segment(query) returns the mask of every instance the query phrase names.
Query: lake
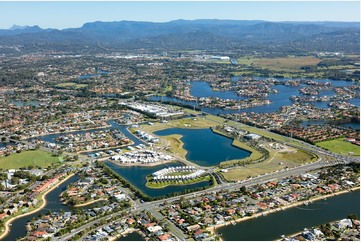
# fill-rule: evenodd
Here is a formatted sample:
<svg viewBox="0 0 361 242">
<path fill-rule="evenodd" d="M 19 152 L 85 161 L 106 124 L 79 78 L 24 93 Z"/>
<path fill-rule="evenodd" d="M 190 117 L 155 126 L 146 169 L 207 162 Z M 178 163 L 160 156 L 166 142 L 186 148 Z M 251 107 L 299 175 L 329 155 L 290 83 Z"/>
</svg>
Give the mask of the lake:
<svg viewBox="0 0 361 242">
<path fill-rule="evenodd" d="M 178 134 L 182 135 L 181 141 L 185 144 L 183 147 L 187 152 L 186 156 L 187 160 L 191 161 L 201 166 L 214 166 L 218 164 L 223 161 L 237 159 L 242 159 L 250 156 L 251 152 L 234 146 L 232 145 L 233 139 L 228 138 L 215 133 L 209 128 L 207 129 L 191 129 L 173 128 L 162 130 L 153 133 L 159 136 L 165 136 L 174 134 Z"/>
<path fill-rule="evenodd" d="M 350 214 L 356 214 L 358 217 L 360 213 L 360 190 L 354 192 L 350 192 L 323 200 L 316 201 L 308 205 L 288 209 L 284 211 L 273 213 L 265 216 L 252 219 L 233 225 L 226 226 L 218 229 L 217 232 L 222 234 L 222 239 L 226 241 L 268 241 L 280 239 L 282 235 L 290 235 L 302 231 L 303 229 L 341 219 L 345 218 Z"/>
<path fill-rule="evenodd" d="M 189 185 L 169 186 L 164 188 L 156 189 L 149 188 L 145 185 L 147 181 L 146 176 L 151 174 L 161 169 L 168 167 L 182 166 L 185 165 L 179 162 L 174 162 L 162 165 L 154 166 L 150 167 L 140 166 L 118 166 L 110 162 L 105 162 L 105 165 L 121 176 L 130 183 L 137 189 L 141 191 L 148 196 L 153 198 L 167 195 L 174 192 L 181 192 L 187 189 L 192 189 L 194 188 L 207 186 L 210 183 L 207 181 L 205 181 L 194 184 Z"/>
</svg>

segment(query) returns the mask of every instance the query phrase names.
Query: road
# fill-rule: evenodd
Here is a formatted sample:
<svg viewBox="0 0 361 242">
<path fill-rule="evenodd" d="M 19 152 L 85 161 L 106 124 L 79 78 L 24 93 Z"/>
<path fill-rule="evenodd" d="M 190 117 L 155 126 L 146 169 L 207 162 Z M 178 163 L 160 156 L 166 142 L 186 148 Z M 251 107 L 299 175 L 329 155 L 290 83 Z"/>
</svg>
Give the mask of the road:
<svg viewBox="0 0 361 242">
<path fill-rule="evenodd" d="M 134 212 L 145 210 L 150 211 L 153 215 L 156 218 L 170 223 L 169 228 L 178 239 L 185 240 L 183 233 L 175 225 L 165 218 L 159 212 L 155 211 L 159 205 L 165 202 L 170 203 L 182 197 L 188 199 L 200 196 L 206 193 L 212 193 L 227 189 L 230 190 L 235 190 L 239 189 L 243 186 L 251 186 L 269 181 L 282 179 L 286 177 L 300 175 L 311 171 L 317 169 L 338 164 L 347 164 L 353 162 L 360 162 L 358 158 L 342 156 L 312 145 L 302 141 L 296 140 L 292 138 L 279 135 L 279 139 L 275 138 L 275 134 L 267 130 L 256 128 L 268 133 L 277 141 L 281 143 L 285 143 L 295 148 L 306 150 L 319 155 L 318 161 L 316 162 L 306 164 L 296 167 L 282 170 L 267 174 L 262 175 L 237 183 L 226 183 L 221 179 L 221 184 L 217 184 L 216 186 L 203 191 L 199 191 L 194 193 L 174 197 L 140 204 L 137 200 L 135 208 L 124 210 Z M 82 230 L 91 226 L 100 221 L 103 217 L 80 227 L 72 232 L 59 238 L 53 238 L 59 240 L 67 240 Z M 332 161 L 327 161 L 324 156 L 329 156 L 335 159 Z M 119 212 L 112 215 L 105 216 L 107 218 L 119 215 L 123 212 Z M 206 170 L 212 172 L 213 168 L 207 167 Z M 293 143 L 296 141 L 298 145 L 294 144 L 290 144 L 291 140 Z M 96 228 L 97 229 L 105 225 L 103 225 Z M 189 164 L 188 160 L 185 164 Z M 224 123 L 220 122 L 218 123 L 222 124 Z M 286 137 L 286 143 L 284 140 Z"/>
<path fill-rule="evenodd" d="M 136 212 L 146 210 L 152 212 L 156 218 L 158 217 L 163 220 L 165 218 L 162 216 L 160 217 L 158 212 L 154 212 L 159 206 L 165 202 L 170 203 L 183 197 L 185 199 L 189 199 L 201 196 L 207 193 L 213 193 L 218 192 L 222 190 L 235 190 L 239 189 L 243 186 L 247 187 L 262 183 L 269 181 L 278 180 L 282 179 L 286 177 L 294 176 L 304 174 L 313 170 L 318 169 L 323 167 L 332 166 L 336 164 L 343 164 L 351 162 L 351 161 L 344 162 L 340 161 L 321 161 L 307 164 L 293 168 L 281 170 L 276 172 L 271 173 L 258 176 L 239 183 L 232 183 L 219 185 L 215 187 L 209 188 L 209 189 L 188 194 L 160 200 L 138 204 L 134 207 L 100 218 L 94 221 L 90 222 L 71 232 L 63 236 L 56 238 L 51 238 L 54 240 L 59 240 L 64 241 L 69 239 L 81 231 L 99 222 L 103 219 L 107 219 L 115 216 L 119 216 L 123 212 Z M 179 239 L 183 239 L 183 238 L 178 231 L 172 228 L 172 225 L 170 229 L 174 230 L 175 236 Z M 102 225 L 95 228 L 96 230 L 106 225 Z"/>
<path fill-rule="evenodd" d="M 150 212 L 153 217 L 158 221 L 162 221 L 162 222 L 167 224 L 168 225 L 167 227 L 170 232 L 180 241 L 186 241 L 187 236 L 184 234 L 182 230 L 181 230 L 177 227 L 160 213 L 153 208 L 148 206 L 147 208 L 146 206 L 146 210 Z"/>
<path fill-rule="evenodd" d="M 178 228 L 166 218 L 158 212 L 156 210 L 159 206 L 165 202 L 170 203 L 182 197 L 188 199 L 200 196 L 206 193 L 212 193 L 224 190 L 236 190 L 243 186 L 251 186 L 273 180 L 279 180 L 290 176 L 294 176 L 306 173 L 316 169 L 337 164 L 346 164 L 352 162 L 360 162 L 358 158 L 339 155 L 299 140 L 275 134 L 267 130 L 251 127 L 270 134 L 271 137 L 277 141 L 299 149 L 309 151 L 318 155 L 320 159 L 316 162 L 302 165 L 294 168 L 285 169 L 271 173 L 262 175 L 237 183 L 225 183 L 222 179 L 220 184 L 206 190 L 200 191 L 185 195 L 144 203 L 139 203 L 139 201 L 133 201 L 134 207 L 109 215 L 99 218 L 80 227 L 67 234 L 57 238 L 51 238 L 54 240 L 59 240 L 64 241 L 69 239 L 81 231 L 99 222 L 104 219 L 108 219 L 114 216 L 118 216 L 125 211 L 126 212 L 136 212 L 144 210 L 149 211 L 156 218 L 169 224 L 168 229 L 180 240 L 185 240 L 186 237 L 180 229 Z M 207 167 L 198 167 L 206 169 L 209 172 L 213 172 L 215 168 Z M 324 156 L 328 156 L 333 158 L 333 161 L 326 161 Z M 182 162 L 191 165 L 195 165 L 183 159 Z M 122 189 L 125 194 L 130 195 L 130 191 Z M 236 127 L 240 127 L 244 124 L 240 124 Z M 104 225 L 95 227 L 98 229 Z M 293 144 L 296 140 L 297 144 Z M 218 123 L 223 124 L 223 122 L 219 122 Z"/>
</svg>

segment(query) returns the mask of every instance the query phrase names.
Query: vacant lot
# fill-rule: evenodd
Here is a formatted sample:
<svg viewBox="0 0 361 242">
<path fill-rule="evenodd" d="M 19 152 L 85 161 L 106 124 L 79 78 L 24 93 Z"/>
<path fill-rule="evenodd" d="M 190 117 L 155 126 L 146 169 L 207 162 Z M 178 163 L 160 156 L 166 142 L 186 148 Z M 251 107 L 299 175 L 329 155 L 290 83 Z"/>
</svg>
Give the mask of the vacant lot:
<svg viewBox="0 0 361 242">
<path fill-rule="evenodd" d="M 0 158 L 0 168 L 5 169 L 12 169 L 25 168 L 31 165 L 38 167 L 45 168 L 54 163 L 60 163 L 59 157 L 55 156 L 55 157 L 51 154 L 47 152 L 39 150 L 34 150 L 36 151 L 24 151 L 20 153 L 12 154 L 9 156 Z"/>
<path fill-rule="evenodd" d="M 214 122 L 210 120 L 198 117 L 194 117 L 196 118 L 187 118 L 169 121 L 168 123 L 155 123 L 154 125 L 150 125 L 146 124 L 141 126 L 144 131 L 149 132 L 154 132 L 160 130 L 171 128 L 188 128 L 186 129 L 195 128 L 193 129 L 200 128 L 207 128 L 218 125 Z"/>
<path fill-rule="evenodd" d="M 245 179 L 250 176 L 254 177 L 259 175 L 276 171 L 285 168 L 291 168 L 307 162 L 315 161 L 317 158 L 314 156 L 305 152 L 299 150 L 296 152 L 270 152 L 270 159 L 263 162 L 249 165 L 247 165 L 244 167 L 238 167 L 230 170 L 226 173 L 222 173 L 226 180 L 232 181 L 236 181 Z"/>
<path fill-rule="evenodd" d="M 177 134 L 174 134 L 170 135 L 161 137 L 167 141 L 170 147 L 168 151 L 174 154 L 178 157 L 185 159 L 186 159 L 186 156 L 187 152 L 183 147 L 184 143 L 180 140 L 182 137 L 182 135 Z"/>
<path fill-rule="evenodd" d="M 74 89 L 78 89 L 84 87 L 88 86 L 86 85 L 88 84 L 79 84 L 72 82 L 66 82 L 64 83 L 60 83 L 56 85 L 56 87 L 69 88 Z"/>
<path fill-rule="evenodd" d="M 349 152 L 351 152 L 350 155 L 357 156 L 361 155 L 360 154 L 360 147 L 356 145 L 349 143 L 351 142 L 346 141 L 342 138 L 338 139 L 336 139 L 334 140 L 321 142 L 317 143 L 317 146 L 319 146 L 335 153 L 344 154 L 349 154 Z"/>
<path fill-rule="evenodd" d="M 298 57 L 288 56 L 290 57 L 274 58 L 263 58 L 243 57 L 238 59 L 238 64 L 241 64 L 270 70 L 279 71 L 300 71 L 301 66 L 313 66 L 318 64 L 321 60 L 317 58 L 309 56 L 307 57 Z"/>
</svg>

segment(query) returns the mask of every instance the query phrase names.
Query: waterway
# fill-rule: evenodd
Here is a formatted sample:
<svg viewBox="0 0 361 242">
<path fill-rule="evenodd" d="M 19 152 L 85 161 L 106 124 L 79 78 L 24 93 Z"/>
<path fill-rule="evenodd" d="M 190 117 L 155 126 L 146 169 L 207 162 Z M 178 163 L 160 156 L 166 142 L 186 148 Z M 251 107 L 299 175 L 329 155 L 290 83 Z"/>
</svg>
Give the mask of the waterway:
<svg viewBox="0 0 361 242">
<path fill-rule="evenodd" d="M 323 200 L 316 201 L 308 205 L 288 209 L 284 211 L 273 213 L 266 216 L 260 217 L 242 222 L 235 225 L 224 226 L 216 231 L 222 234 L 222 239 L 226 241 L 268 241 L 280 239 L 282 235 L 290 235 L 298 232 L 310 227 L 334 221 L 345 218 L 350 214 L 356 214 L 358 217 L 360 213 L 360 190 L 354 192 L 350 192 Z"/>
<path fill-rule="evenodd" d="M 189 129 L 175 128 L 166 129 L 154 132 L 154 134 L 161 136 L 165 136 L 175 134 L 183 135 L 182 136 L 181 140 L 184 144 L 184 148 L 187 152 L 186 156 L 187 160 L 191 161 L 201 166 L 214 166 L 218 164 L 223 161 L 237 159 L 242 159 L 250 156 L 252 152 L 233 146 L 232 144 L 233 140 L 215 133 L 210 129 Z"/>
<path fill-rule="evenodd" d="M 68 185 L 74 182 L 80 178 L 76 175 L 70 178 L 46 195 L 45 198 L 47 202 L 46 206 L 44 208 L 37 212 L 24 217 L 22 217 L 12 222 L 12 226 L 10 228 L 10 233 L 2 240 L 7 241 L 14 241 L 19 238 L 26 237 L 26 224 L 33 218 L 39 217 L 38 215 L 47 213 L 50 211 L 54 212 L 57 211 L 70 211 L 71 207 L 61 203 L 60 199 L 60 194 L 65 191 Z"/>
<path fill-rule="evenodd" d="M 45 135 L 36 137 L 36 138 L 46 142 L 61 144 L 63 143 L 54 140 L 58 137 L 65 134 L 71 134 L 75 135 L 76 134 L 80 134 L 102 130 L 117 129 L 121 131 L 126 137 L 132 140 L 134 144 L 133 145 L 135 146 L 140 144 L 144 144 L 144 142 L 137 138 L 127 130 L 128 126 L 124 125 L 120 125 L 118 124 L 114 121 L 111 120 L 107 122 L 112 126 L 110 127 L 94 129 L 87 130 L 62 133 Z M 95 153 L 98 151 L 93 151 L 89 152 L 86 152 L 82 153 L 87 155 L 90 154 Z M 109 148 L 109 150 L 115 150 L 115 148 Z"/>
<path fill-rule="evenodd" d="M 145 240 L 139 233 L 135 232 L 128 234 L 125 236 L 120 237 L 115 240 L 117 241 L 145 241 Z"/>
<path fill-rule="evenodd" d="M 277 89 L 279 93 L 270 93 L 268 97 L 272 104 L 268 105 L 265 105 L 257 107 L 248 108 L 237 110 L 224 110 L 216 108 L 202 108 L 202 112 L 203 111 L 216 115 L 221 114 L 225 114 L 245 112 L 268 113 L 274 112 L 278 111 L 280 107 L 285 106 L 289 106 L 294 103 L 288 98 L 293 95 L 297 95 L 304 96 L 299 93 L 299 88 L 305 87 L 307 85 L 302 84 L 297 87 L 281 85 L 276 85 L 271 88 Z M 213 91 L 208 83 L 203 81 L 196 81 L 191 83 L 191 94 L 196 97 L 218 97 L 224 99 L 234 99 L 241 100 L 247 98 L 237 95 L 231 91 Z M 180 100 L 176 98 L 154 96 L 149 98 L 149 100 L 158 101 L 169 101 L 181 103 L 190 105 L 198 107 L 198 103 L 194 102 Z M 317 80 L 313 80 L 322 83 L 327 82 L 331 82 L 333 86 L 337 87 L 348 86 L 355 84 L 354 82 L 329 80 L 327 79 L 321 79 Z M 329 102 L 311 102 L 310 104 L 320 108 L 328 108 Z M 318 96 L 325 96 L 335 95 L 335 91 L 321 91 Z M 347 101 L 359 107 L 360 105 L 360 98 L 355 98 Z M 274 78 L 283 82 L 290 79 L 282 78 Z M 264 79 L 266 78 L 260 77 L 255 77 L 255 79 Z M 232 81 L 237 81 L 237 79 L 233 78 Z"/>
<path fill-rule="evenodd" d="M 301 126 L 304 127 L 306 127 L 310 125 L 321 125 L 329 123 L 327 121 L 317 120 L 307 120 L 309 121 L 305 121 L 301 122 Z M 355 130 L 360 130 L 360 124 L 358 123 L 346 123 L 342 124 L 335 125 L 337 126 L 347 128 L 351 128 Z"/>
<path fill-rule="evenodd" d="M 246 99 L 245 97 L 237 95 L 232 91 L 215 91 L 210 87 L 209 83 L 201 81 L 194 81 L 196 82 L 192 82 L 191 93 L 192 96 L 199 97 L 217 97 L 223 99 L 229 99 L 242 100 Z"/>
<path fill-rule="evenodd" d="M 171 193 L 184 191 L 188 189 L 192 189 L 194 188 L 207 186 L 210 183 L 207 181 L 205 181 L 194 184 L 189 185 L 169 186 L 164 188 L 156 189 L 149 188 L 145 185 L 147 181 L 146 176 L 151 174 L 163 168 L 179 166 L 185 165 L 179 162 L 174 162 L 162 165 L 154 166 L 150 167 L 138 166 L 118 166 L 110 162 L 104 162 L 108 167 L 121 176 L 134 186 L 137 189 L 141 191 L 145 194 L 151 197 L 156 197 L 165 196 Z"/>
<path fill-rule="evenodd" d="M 9 100 L 11 101 L 7 101 L 11 104 L 15 105 L 19 107 L 28 106 L 38 107 L 40 106 L 40 102 L 38 101 L 27 101 L 13 100 Z"/>
</svg>

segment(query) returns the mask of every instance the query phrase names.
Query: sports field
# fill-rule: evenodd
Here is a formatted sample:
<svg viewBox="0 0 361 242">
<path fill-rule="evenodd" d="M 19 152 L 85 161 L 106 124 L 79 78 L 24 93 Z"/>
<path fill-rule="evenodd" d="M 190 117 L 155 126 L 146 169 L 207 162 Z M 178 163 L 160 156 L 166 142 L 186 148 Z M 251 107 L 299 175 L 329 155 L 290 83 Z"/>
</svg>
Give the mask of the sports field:
<svg viewBox="0 0 361 242">
<path fill-rule="evenodd" d="M 35 150 L 33 151 L 24 151 L 20 153 L 18 153 L 12 154 L 6 157 L 1 157 L 0 160 L 0 168 L 5 169 L 12 169 L 25 168 L 31 165 L 37 167 L 45 168 L 55 163 L 60 163 L 60 157 L 56 156 L 52 156 L 52 154 L 44 151 L 39 150 Z"/>
<path fill-rule="evenodd" d="M 360 146 L 358 146 L 347 141 L 342 138 L 341 138 L 339 139 L 338 139 L 327 141 L 317 143 L 316 145 L 333 152 L 335 153 L 344 154 L 349 154 L 353 156 L 360 156 Z"/>
</svg>

